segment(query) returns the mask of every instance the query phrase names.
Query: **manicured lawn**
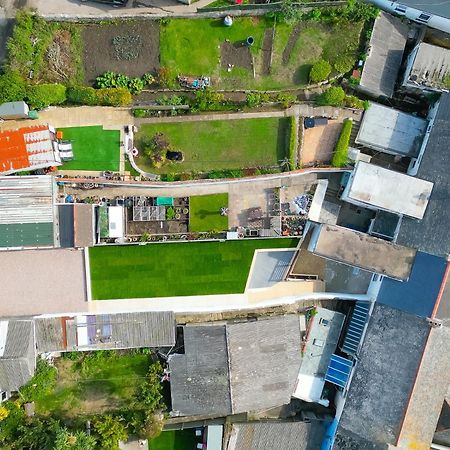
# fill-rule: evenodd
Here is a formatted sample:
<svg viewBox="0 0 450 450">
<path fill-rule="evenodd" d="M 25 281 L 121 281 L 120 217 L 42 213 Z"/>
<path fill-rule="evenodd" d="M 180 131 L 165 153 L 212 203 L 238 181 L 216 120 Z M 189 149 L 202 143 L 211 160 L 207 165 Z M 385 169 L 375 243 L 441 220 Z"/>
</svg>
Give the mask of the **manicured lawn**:
<svg viewBox="0 0 450 450">
<path fill-rule="evenodd" d="M 45 415 L 50 414 L 57 417 L 74 417 L 80 414 L 95 414 L 105 411 L 117 409 L 128 406 L 141 380 L 147 373 L 150 364 L 149 355 L 127 353 L 107 352 L 105 356 L 97 351 L 93 353 L 80 353 L 76 360 L 71 360 L 64 358 L 57 360 L 58 375 L 56 387 L 45 396 L 36 401 L 37 412 Z"/>
<path fill-rule="evenodd" d="M 233 27 L 223 27 L 222 20 L 212 19 L 200 19 L 196 20 L 174 19 L 161 28 L 161 65 L 169 68 L 174 76 L 179 74 L 208 75 L 212 78 L 213 86 L 229 89 L 237 88 L 260 89 L 282 88 L 307 85 L 310 67 L 319 59 L 324 58 L 332 64 L 342 58 L 349 58 L 355 62 L 358 58 L 358 50 L 362 23 L 352 23 L 340 22 L 334 25 L 312 21 L 302 21 L 298 24 L 290 25 L 281 22 L 276 24 L 270 75 L 263 74 L 263 60 L 264 54 L 262 47 L 264 31 L 273 27 L 273 21 L 266 18 L 258 18 L 234 18 Z M 229 72 L 221 66 L 221 53 L 220 46 L 227 39 L 233 44 L 244 40 L 249 36 L 254 36 L 255 42 L 251 49 L 256 77 L 251 70 L 237 65 Z M 297 26 L 299 30 L 291 51 L 287 51 L 283 61 L 283 56 L 291 34 Z"/>
<path fill-rule="evenodd" d="M 277 166 L 281 160 L 285 157 L 287 144 L 287 135 L 289 123 L 287 118 L 263 118 L 257 119 L 210 121 L 146 124 L 141 125 L 135 137 L 137 148 L 141 150 L 143 141 L 150 139 L 157 133 L 163 133 L 170 143 L 172 148 L 183 152 L 184 161 L 180 163 L 167 163 L 158 169 L 153 168 L 148 158 L 142 155 L 136 161 L 140 168 L 149 172 L 162 173 L 177 173 L 189 171 L 207 171 L 217 169 L 232 169 Z"/>
<path fill-rule="evenodd" d="M 149 450 L 192 450 L 196 449 L 196 444 L 201 441 L 196 438 L 194 429 L 185 429 L 187 430 L 166 431 L 162 432 L 158 437 L 154 439 L 149 442 Z"/>
<path fill-rule="evenodd" d="M 89 249 L 90 270 L 93 300 L 111 299 L 201 295 L 235 293 L 240 293 L 244 291 L 253 256 L 255 249 L 285 248 L 297 246 L 297 239 L 264 239 L 248 240 L 217 242 L 192 242 L 161 244 L 149 244 L 145 246 L 115 246 L 93 247 Z"/>
<path fill-rule="evenodd" d="M 103 126 L 90 126 L 88 127 L 79 127 L 63 128 L 58 130 L 63 132 L 63 140 L 71 140 L 73 149 L 74 156 L 73 160 L 65 163 L 59 168 L 62 170 L 73 170 L 102 171 L 106 170 L 119 171 L 120 147 L 120 132 L 116 130 L 103 130 Z"/>
<path fill-rule="evenodd" d="M 209 231 L 223 231 L 228 230 L 228 217 L 220 215 L 220 208 L 224 207 L 228 207 L 228 194 L 219 194 L 200 196 L 190 197 L 189 201 L 190 203 L 189 230 L 194 232 Z"/>
</svg>

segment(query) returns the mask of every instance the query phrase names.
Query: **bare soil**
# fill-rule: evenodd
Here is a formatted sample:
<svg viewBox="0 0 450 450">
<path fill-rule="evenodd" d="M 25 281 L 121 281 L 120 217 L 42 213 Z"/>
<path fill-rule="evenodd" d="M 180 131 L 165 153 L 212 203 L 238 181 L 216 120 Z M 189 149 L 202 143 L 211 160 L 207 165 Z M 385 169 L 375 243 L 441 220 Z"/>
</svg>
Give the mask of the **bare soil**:
<svg viewBox="0 0 450 450">
<path fill-rule="evenodd" d="M 137 22 L 123 22 L 116 24 L 108 24 L 104 25 L 98 24 L 86 25 L 82 32 L 84 45 L 83 54 L 83 60 L 85 72 L 85 82 L 93 83 L 96 77 L 107 71 L 112 71 L 134 77 L 139 77 L 148 72 L 155 73 L 159 66 L 159 43 L 160 35 L 159 24 L 155 21 L 139 21 Z"/>
<path fill-rule="evenodd" d="M 282 64 L 287 65 L 289 61 L 291 53 L 299 37 L 301 30 L 301 25 L 299 22 L 293 29 L 290 35 L 287 43 L 283 51 L 282 58 Z"/>
<path fill-rule="evenodd" d="M 222 68 L 227 69 L 230 65 L 233 67 L 240 67 L 253 71 L 253 62 L 251 54 L 249 48 L 242 42 L 232 43 L 228 42 L 224 42 L 221 46 L 221 64 Z"/>
<path fill-rule="evenodd" d="M 72 60 L 72 48 L 71 50 L 72 41 L 70 32 L 66 30 L 61 30 L 56 33 L 52 42 L 48 48 L 45 57 L 47 62 L 47 66 L 44 72 L 44 78 L 49 82 L 66 82 L 74 77 L 76 72 L 76 67 Z"/>
<path fill-rule="evenodd" d="M 265 30 L 264 35 L 262 49 L 262 67 L 261 74 L 264 75 L 270 75 L 272 57 L 273 45 L 273 40 L 274 34 L 272 28 Z"/>
</svg>

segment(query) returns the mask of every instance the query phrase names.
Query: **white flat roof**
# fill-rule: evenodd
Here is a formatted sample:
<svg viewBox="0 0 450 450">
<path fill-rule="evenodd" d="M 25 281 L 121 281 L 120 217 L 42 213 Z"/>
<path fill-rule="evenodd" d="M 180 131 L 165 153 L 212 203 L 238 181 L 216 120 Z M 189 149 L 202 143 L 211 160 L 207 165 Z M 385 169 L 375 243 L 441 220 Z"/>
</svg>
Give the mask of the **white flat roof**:
<svg viewBox="0 0 450 450">
<path fill-rule="evenodd" d="M 415 157 L 418 155 L 428 122 L 424 119 L 376 103 L 370 102 L 370 106 L 364 113 L 360 128 L 355 142 L 370 148 L 384 152 L 404 156 Z"/>
<path fill-rule="evenodd" d="M 221 425 L 209 425 L 207 428 L 207 449 L 210 450 L 222 450 L 223 430 L 223 426 Z"/>
<path fill-rule="evenodd" d="M 109 238 L 119 238 L 124 237 L 124 208 L 121 206 L 108 206 L 109 230 Z"/>
<path fill-rule="evenodd" d="M 322 393 L 325 383 L 324 378 L 300 373 L 297 378 L 297 382 L 294 393 L 293 392 L 293 397 L 309 402 L 318 402 L 321 398 Z"/>
<path fill-rule="evenodd" d="M 419 219 L 423 217 L 426 210 L 433 186 L 433 183 L 414 177 L 387 169 L 361 161 L 359 161 L 354 170 L 342 197 L 342 199 L 350 202 L 354 201 L 358 204 L 370 205 L 384 210 L 402 214 Z"/>
</svg>

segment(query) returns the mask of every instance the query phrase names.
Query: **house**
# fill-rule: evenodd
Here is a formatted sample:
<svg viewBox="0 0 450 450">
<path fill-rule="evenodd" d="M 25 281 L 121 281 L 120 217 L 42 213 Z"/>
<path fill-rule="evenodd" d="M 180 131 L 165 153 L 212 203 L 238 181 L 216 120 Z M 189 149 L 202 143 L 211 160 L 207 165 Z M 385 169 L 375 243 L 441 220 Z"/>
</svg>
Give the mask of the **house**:
<svg viewBox="0 0 450 450">
<path fill-rule="evenodd" d="M 96 217 L 94 205 L 85 203 L 68 203 L 58 205 L 59 231 L 61 247 L 65 248 L 80 247 L 88 247 L 92 246 L 98 242 L 96 230 Z"/>
<path fill-rule="evenodd" d="M 53 317 L 35 317 L 36 340 L 37 352 L 42 353 L 49 352 L 82 351 L 147 347 L 169 347 L 175 345 L 175 318 L 173 312 L 132 312 L 128 313 L 108 314 L 89 314 L 73 316 Z"/>
<path fill-rule="evenodd" d="M 433 183 L 429 181 L 407 175 L 372 164 L 367 163 L 363 161 L 358 161 L 342 194 L 341 199 L 350 203 L 372 209 L 378 209 L 415 218 L 420 219 L 424 216 L 433 187 Z"/>
<path fill-rule="evenodd" d="M 389 0 L 368 0 L 375 6 L 385 11 L 413 21 L 418 24 L 427 26 L 450 34 L 450 11 L 446 2 L 436 1 L 406 0 L 395 1 Z"/>
<path fill-rule="evenodd" d="M 299 373 L 298 374 L 293 397 L 309 402 L 316 402 L 328 407 L 329 403 L 328 399 L 322 399 L 322 393 L 325 385 L 327 370 L 329 366 L 331 359 L 337 348 L 345 318 L 345 315 L 341 313 L 322 308 L 316 308 L 315 313 L 310 320 L 303 345 L 303 355 Z"/>
<path fill-rule="evenodd" d="M 180 415 L 209 415 L 217 417 L 278 407 L 289 403 L 293 392 L 301 361 L 301 347 L 300 320 L 298 315 L 287 315 L 247 322 L 216 325 L 208 324 L 183 327 L 184 341 L 184 354 L 173 354 L 169 356 L 169 363 L 173 414 Z M 264 392 L 264 395 L 255 395 L 255 392 Z"/>
<path fill-rule="evenodd" d="M 393 96 L 395 86 L 402 62 L 403 55 L 407 40 L 408 30 L 408 26 L 397 18 L 382 11 L 376 18 L 370 39 L 368 53 L 366 60 L 363 67 L 359 86 L 362 90 L 376 97 L 384 96 L 389 98 Z"/>
<path fill-rule="evenodd" d="M 9 176 L 0 178 L 0 249 L 17 248 L 53 247 L 59 246 L 59 242 L 57 222 L 57 213 L 55 205 L 57 190 L 56 184 L 51 176 Z"/>
<path fill-rule="evenodd" d="M 449 84 L 450 70 L 450 49 L 431 44 L 424 42 L 420 42 L 413 50 L 408 57 L 407 64 L 403 81 L 403 88 L 431 92 L 446 90 L 450 88 Z"/>
<path fill-rule="evenodd" d="M 236 423 L 232 425 L 230 436 L 226 450 L 307 450 L 320 449 L 325 432 L 325 427 L 320 421 L 308 422 L 266 422 L 244 423 Z"/>
<path fill-rule="evenodd" d="M 435 115 L 430 126 L 430 130 L 423 144 L 423 148 L 412 170 L 416 173 L 418 178 L 434 183 L 433 189 L 425 213 L 420 221 L 407 217 L 403 217 L 397 240 L 399 244 L 416 248 L 421 251 L 446 258 L 450 251 L 450 234 L 447 227 L 450 222 L 450 210 L 449 206 L 450 192 L 449 176 L 450 170 L 450 160 L 448 156 L 448 148 L 450 144 L 450 93 L 443 93 L 435 109 Z"/>
<path fill-rule="evenodd" d="M 16 172 L 43 169 L 62 164 L 56 137 L 56 130 L 49 126 L 42 125 L 38 126 L 28 127 L 13 130 L 0 131 L 0 174 L 5 175 L 11 174 Z"/>
<path fill-rule="evenodd" d="M 34 326 L 32 320 L 0 320 L 0 391 L 16 391 L 30 380 L 34 374 L 36 363 L 36 352 L 34 342 Z"/>
<path fill-rule="evenodd" d="M 398 245 L 379 238 L 373 237 L 361 232 L 338 226 L 321 224 L 315 228 L 307 250 L 317 255 L 345 264 L 392 278 L 402 280 L 408 279 L 416 253 L 415 249 L 410 248 Z"/>
<path fill-rule="evenodd" d="M 397 156 L 414 158 L 418 156 L 426 129 L 427 129 L 428 121 L 422 118 L 396 110 L 374 102 L 370 102 L 369 107 L 364 113 L 355 143 L 371 149 L 377 151 Z"/>
</svg>

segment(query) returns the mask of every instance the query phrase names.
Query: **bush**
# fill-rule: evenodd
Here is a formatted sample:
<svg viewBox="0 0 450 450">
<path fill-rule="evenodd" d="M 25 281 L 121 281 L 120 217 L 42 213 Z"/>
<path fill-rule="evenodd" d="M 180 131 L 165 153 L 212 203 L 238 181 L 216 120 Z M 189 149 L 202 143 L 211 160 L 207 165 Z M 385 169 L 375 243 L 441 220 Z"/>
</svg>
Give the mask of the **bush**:
<svg viewBox="0 0 450 450">
<path fill-rule="evenodd" d="M 296 166 L 297 139 L 297 130 L 295 117 L 290 117 L 290 130 L 289 139 L 288 154 L 289 166 L 289 170 L 294 170 Z"/>
<path fill-rule="evenodd" d="M 271 101 L 271 95 L 266 93 L 251 92 L 246 95 L 246 103 L 248 107 L 252 108 L 257 107 L 265 103 L 267 103 Z"/>
<path fill-rule="evenodd" d="M 132 112 L 133 116 L 137 118 L 145 118 L 146 116 L 146 110 L 144 109 L 133 109 Z"/>
<path fill-rule="evenodd" d="M 196 92 L 194 104 L 195 109 L 200 111 L 204 111 L 213 110 L 219 105 L 224 104 L 224 95 L 213 90 L 209 89 L 207 89 Z"/>
<path fill-rule="evenodd" d="M 123 88 L 107 88 L 103 89 L 96 89 L 97 100 L 98 104 L 104 106 L 128 106 L 132 101 L 132 95 L 127 89 Z"/>
<path fill-rule="evenodd" d="M 137 405 L 139 408 L 143 408 L 148 411 L 153 411 L 161 406 L 161 402 L 163 398 L 162 393 L 162 386 L 160 380 L 163 370 L 161 364 L 158 362 L 151 365 L 144 381 L 138 389 L 137 400 Z"/>
<path fill-rule="evenodd" d="M 68 103 L 75 104 L 90 105 L 90 106 L 98 104 L 97 92 L 94 88 L 90 87 L 82 86 L 71 86 L 73 87 L 68 87 L 66 91 L 66 95 Z"/>
<path fill-rule="evenodd" d="M 172 84 L 173 78 L 171 72 L 169 68 L 164 66 L 159 68 L 158 68 L 157 72 L 156 81 L 161 87 L 170 87 L 171 82 Z"/>
<path fill-rule="evenodd" d="M 345 98 L 345 93 L 343 89 L 339 87 L 332 86 L 320 95 L 317 99 L 317 104 L 325 106 L 325 105 L 336 106 L 342 106 Z"/>
<path fill-rule="evenodd" d="M 46 361 L 39 359 L 37 363 L 36 372 L 29 382 L 20 389 L 20 397 L 26 402 L 31 402 L 52 391 L 56 383 L 57 373 L 56 368 L 49 365 Z"/>
<path fill-rule="evenodd" d="M 14 71 L 7 73 L 0 76 L 0 103 L 10 102 L 15 101 L 20 101 L 24 99 L 26 94 L 26 87 L 24 81 L 18 72 Z"/>
<path fill-rule="evenodd" d="M 329 62 L 322 59 L 318 61 L 312 66 L 312 67 L 310 71 L 309 78 L 311 83 L 317 83 L 323 81 L 327 79 L 331 72 L 331 66 Z"/>
<path fill-rule="evenodd" d="M 349 119 L 345 119 L 343 125 L 338 141 L 336 145 L 333 157 L 331 163 L 333 167 L 345 167 L 348 163 L 348 150 L 350 138 L 353 122 Z"/>
<path fill-rule="evenodd" d="M 151 74 L 146 74 L 141 78 L 131 78 L 126 75 L 117 73 L 110 71 L 108 71 L 103 74 L 97 77 L 95 82 L 95 86 L 100 89 L 109 88 L 123 88 L 128 90 L 134 95 L 138 94 L 144 89 L 145 85 L 149 84 L 155 80 Z"/>
<path fill-rule="evenodd" d="M 170 96 L 163 95 L 163 96 L 156 99 L 156 101 L 157 105 L 168 106 L 175 106 L 184 105 L 186 102 L 185 98 L 182 96 L 173 95 L 169 97 Z"/>
<path fill-rule="evenodd" d="M 119 441 L 127 441 L 128 435 L 125 425 L 122 423 L 122 419 L 113 417 L 110 415 L 106 415 L 98 418 L 94 421 L 94 428 L 98 438 L 101 450 L 119 450 Z"/>
<path fill-rule="evenodd" d="M 347 95 L 344 100 L 344 105 L 347 107 L 351 108 L 364 109 L 364 101 L 355 96 L 349 95 Z"/>
<path fill-rule="evenodd" d="M 350 56 L 343 56 L 338 59 L 334 64 L 334 68 L 340 73 L 346 73 L 350 71 L 353 68 L 354 64 L 354 59 Z"/>
<path fill-rule="evenodd" d="M 51 105 L 58 105 L 64 103 L 66 100 L 66 87 L 63 85 L 55 83 L 56 84 L 46 84 L 30 85 L 27 89 L 26 97 L 32 108 L 38 109 L 42 109 L 47 107 Z"/>
<path fill-rule="evenodd" d="M 283 106 L 281 107 L 287 108 L 297 100 L 297 98 L 295 95 L 286 93 L 279 93 L 274 97 L 274 101 L 278 102 Z"/>
</svg>

